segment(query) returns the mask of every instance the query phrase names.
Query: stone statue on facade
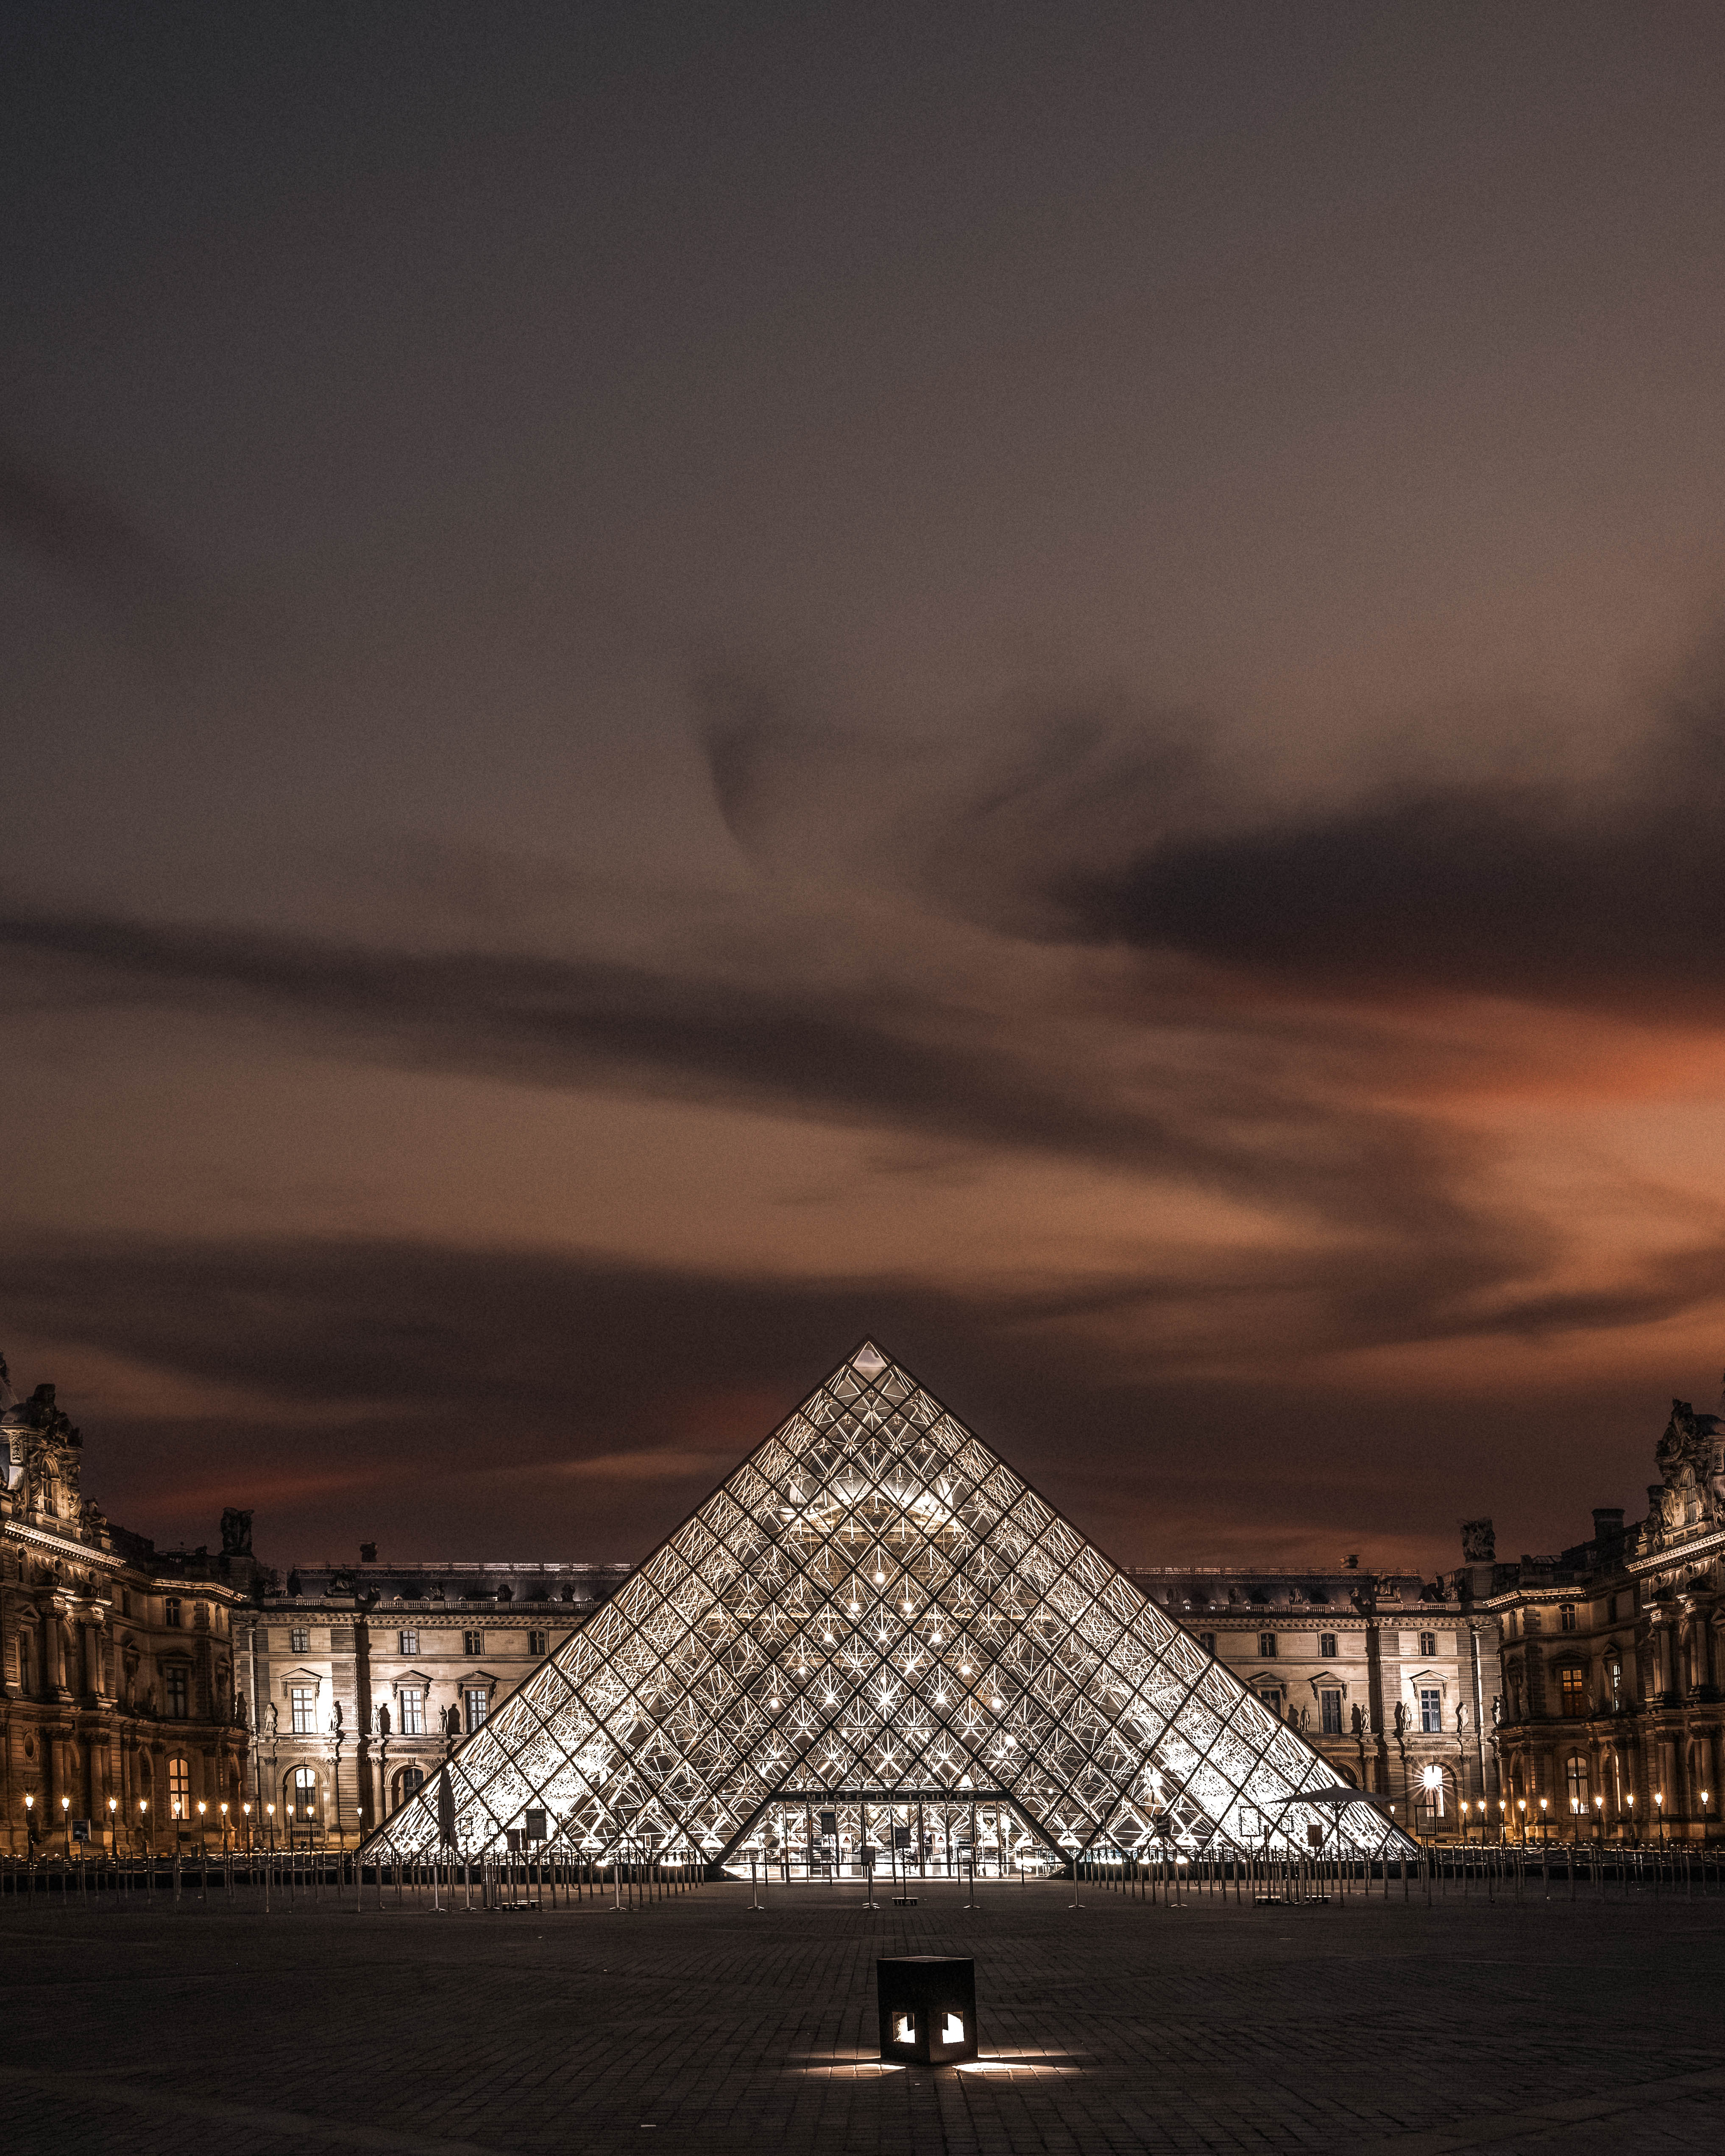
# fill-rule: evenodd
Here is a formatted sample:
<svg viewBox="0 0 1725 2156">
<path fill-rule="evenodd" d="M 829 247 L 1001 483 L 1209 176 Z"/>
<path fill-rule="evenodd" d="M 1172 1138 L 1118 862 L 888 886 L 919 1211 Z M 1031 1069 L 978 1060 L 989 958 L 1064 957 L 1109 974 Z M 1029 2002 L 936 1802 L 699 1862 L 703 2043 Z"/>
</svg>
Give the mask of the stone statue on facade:
<svg viewBox="0 0 1725 2156">
<path fill-rule="evenodd" d="M 252 1553 L 252 1511 L 228 1507 L 223 1511 L 220 1527 L 222 1553 L 224 1557 L 249 1557 Z"/>
<path fill-rule="evenodd" d="M 1461 1529 L 1463 1562 L 1468 1563 L 1495 1563 L 1495 1532 L 1492 1520 L 1489 1517 L 1461 1522 Z"/>
</svg>

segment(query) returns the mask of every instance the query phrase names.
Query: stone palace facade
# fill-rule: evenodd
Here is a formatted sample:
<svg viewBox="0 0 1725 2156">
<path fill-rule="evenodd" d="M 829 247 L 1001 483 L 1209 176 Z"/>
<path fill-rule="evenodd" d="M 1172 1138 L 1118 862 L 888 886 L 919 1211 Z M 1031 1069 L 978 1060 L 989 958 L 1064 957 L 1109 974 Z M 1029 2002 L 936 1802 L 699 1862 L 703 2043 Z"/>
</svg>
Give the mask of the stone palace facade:
<svg viewBox="0 0 1725 2156">
<path fill-rule="evenodd" d="M 260 1839 L 354 1845 L 423 1784 L 449 1751 L 629 1577 L 628 1565 L 381 1561 L 367 1544 L 352 1566 L 273 1571 L 252 1554 L 249 1512 L 224 1514 L 218 1551 L 167 1552 L 110 1522 L 81 1492 L 82 1440 L 47 1384 L 18 1400 L 0 1361 L 0 1853 L 67 1848 L 80 1821 L 102 1845 L 139 1851 Z M 1725 1610 L 1725 1420 L 1676 1403 L 1660 1445 L 1645 1520 L 1596 1512 L 1593 1537 L 1559 1554 L 1497 1562 L 1489 1520 L 1465 1523 L 1461 1565 L 1435 1581 L 1344 1564 L 1332 1571 L 1184 1567 L 1132 1569 L 1133 1583 L 1318 1748 L 1343 1781 L 1368 1790 L 1415 1832 L 1702 1835 L 1718 1806 Z"/>
</svg>

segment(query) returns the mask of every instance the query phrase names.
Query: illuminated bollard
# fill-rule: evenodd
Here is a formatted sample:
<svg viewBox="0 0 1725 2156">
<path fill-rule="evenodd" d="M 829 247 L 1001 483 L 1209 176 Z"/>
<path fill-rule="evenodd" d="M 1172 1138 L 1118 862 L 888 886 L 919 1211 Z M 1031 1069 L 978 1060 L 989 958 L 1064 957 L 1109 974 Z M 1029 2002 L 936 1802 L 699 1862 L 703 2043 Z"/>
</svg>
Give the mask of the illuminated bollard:
<svg viewBox="0 0 1725 2156">
<path fill-rule="evenodd" d="M 973 1958 L 922 1955 L 876 1960 L 881 2058 L 886 2061 L 930 2066 L 973 2059 L 978 2052 Z"/>
</svg>

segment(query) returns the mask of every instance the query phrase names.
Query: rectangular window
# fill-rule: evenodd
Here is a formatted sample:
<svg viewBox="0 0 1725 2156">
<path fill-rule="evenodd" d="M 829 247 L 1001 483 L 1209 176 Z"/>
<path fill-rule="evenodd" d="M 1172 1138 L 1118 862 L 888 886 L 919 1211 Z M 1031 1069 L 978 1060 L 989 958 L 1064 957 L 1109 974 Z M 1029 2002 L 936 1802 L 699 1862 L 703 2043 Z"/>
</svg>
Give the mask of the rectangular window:
<svg viewBox="0 0 1725 2156">
<path fill-rule="evenodd" d="M 1615 1623 L 1619 1617 L 1619 1598 L 1617 1593 L 1614 1593 L 1609 1597 L 1608 1606 L 1608 1621 Z"/>
<path fill-rule="evenodd" d="M 1440 1689 L 1435 1687 L 1421 1687 L 1419 1693 L 1420 1724 L 1422 1733 L 1438 1733 L 1442 1730 L 1442 1696 Z"/>
<path fill-rule="evenodd" d="M 290 1688 L 290 1723 L 292 1733 L 298 1735 L 316 1734 L 316 1688 L 310 1686 L 295 1686 Z"/>
<path fill-rule="evenodd" d="M 170 1666 L 164 1672 L 167 1714 L 171 1719 L 183 1720 L 189 1716 L 189 1671 L 185 1667 Z"/>
<path fill-rule="evenodd" d="M 1425 1659 L 1435 1659 L 1438 1652 L 1436 1635 L 1433 1632 L 1423 1631 L 1419 1635 L 1419 1655 Z"/>
<path fill-rule="evenodd" d="M 309 1651 L 309 1630 L 302 1627 L 292 1628 L 290 1632 L 290 1650 L 295 1654 L 304 1654 Z"/>
<path fill-rule="evenodd" d="M 1577 1628 L 1577 1607 L 1572 1603 L 1565 1603 L 1560 1605 L 1560 1630 L 1566 1633 L 1574 1633 Z"/>
<path fill-rule="evenodd" d="M 1566 1666 L 1559 1671 L 1560 1710 L 1565 1717 L 1583 1718 L 1586 1716 L 1585 1672 L 1580 1666 Z"/>
<path fill-rule="evenodd" d="M 195 1629 L 208 1630 L 209 1626 L 209 1605 L 202 1600 L 193 1603 L 193 1625 Z"/>
<path fill-rule="evenodd" d="M 1199 1634 L 1200 1645 L 1213 1656 L 1216 1652 L 1216 1634 L 1211 1630 Z"/>
<path fill-rule="evenodd" d="M 121 1615 L 126 1618 L 131 1617 L 133 1614 L 130 1589 L 121 1589 Z"/>
<path fill-rule="evenodd" d="M 398 1652 L 404 1656 L 417 1656 L 419 1652 L 419 1635 L 417 1629 L 401 1630 L 398 1635 Z"/>
<path fill-rule="evenodd" d="M 465 1693 L 467 1727 L 470 1732 L 478 1729 L 485 1721 L 488 1712 L 488 1693 L 483 1687 L 469 1687 Z"/>
<path fill-rule="evenodd" d="M 478 1657 L 484 1654 L 484 1635 L 481 1630 L 467 1630 L 463 1632 L 463 1652 L 465 1656 Z"/>
<path fill-rule="evenodd" d="M 1319 1635 L 1319 1648 L 1321 1658 L 1336 1658 L 1337 1655 L 1337 1635 L 1327 1632 Z"/>
<path fill-rule="evenodd" d="M 1258 1643 L 1258 1652 L 1260 1658 L 1273 1659 L 1277 1656 L 1277 1635 L 1272 1633 L 1260 1633 Z"/>
<path fill-rule="evenodd" d="M 170 1597 L 166 1599 L 164 1605 L 164 1617 L 167 1625 L 178 1628 L 182 1624 L 182 1603 L 180 1598 Z"/>
<path fill-rule="evenodd" d="M 532 1656 L 543 1657 L 549 1652 L 548 1632 L 542 1630 L 530 1630 L 528 1636 L 528 1651 Z"/>
<path fill-rule="evenodd" d="M 1323 1733 L 1338 1735 L 1343 1732 L 1343 1697 L 1340 1690 L 1328 1688 L 1320 1691 L 1321 1726 Z"/>
<path fill-rule="evenodd" d="M 168 1780 L 171 1816 L 177 1820 L 188 1817 L 190 1811 L 189 1782 L 189 1763 L 184 1756 L 176 1756 L 168 1762 Z"/>
<path fill-rule="evenodd" d="M 424 1693 L 418 1686 L 404 1686 L 400 1691 L 401 1733 L 409 1736 L 421 1736 L 425 1732 Z"/>
<path fill-rule="evenodd" d="M 1282 1712 L 1284 1694 L 1280 1687 L 1264 1687 L 1260 1689 L 1259 1696 L 1262 1702 L 1279 1718 Z"/>
<path fill-rule="evenodd" d="M 1620 1661 L 1614 1657 L 1608 1664 L 1607 1668 L 1611 1707 L 1615 1712 L 1621 1707 L 1622 1665 Z"/>
<path fill-rule="evenodd" d="M 1531 1607 L 1525 1610 L 1523 1616 L 1523 1630 L 1528 1634 L 1537 1633 L 1542 1628 L 1538 1609 Z"/>
</svg>

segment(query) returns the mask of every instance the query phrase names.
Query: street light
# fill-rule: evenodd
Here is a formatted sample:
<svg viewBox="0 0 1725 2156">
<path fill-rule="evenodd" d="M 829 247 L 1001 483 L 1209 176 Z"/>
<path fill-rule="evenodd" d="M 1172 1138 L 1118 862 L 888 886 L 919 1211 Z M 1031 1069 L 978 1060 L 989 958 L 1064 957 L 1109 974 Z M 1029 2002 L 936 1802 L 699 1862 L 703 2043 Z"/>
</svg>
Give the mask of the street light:
<svg viewBox="0 0 1725 2156">
<path fill-rule="evenodd" d="M 1655 1792 L 1654 1799 L 1656 1806 L 1661 1851 L 1663 1851 L 1666 1837 L 1663 1810 L 1663 1793 L 1662 1790 Z"/>
<path fill-rule="evenodd" d="M 110 1842 L 112 1845 L 114 1856 L 117 1860 L 117 1818 L 118 1800 L 111 1795 L 107 1800 L 107 1807 L 110 1816 Z"/>
<path fill-rule="evenodd" d="M 264 1807 L 267 1817 L 267 1832 L 269 1848 L 272 1855 L 275 1850 L 274 1834 L 274 1818 L 275 1809 L 275 1802 L 267 1802 Z"/>
<path fill-rule="evenodd" d="M 71 1800 L 69 1795 L 63 1795 L 60 1800 L 63 1812 L 63 1825 L 65 1837 L 66 1856 L 69 1864 L 71 1857 L 71 1846 L 69 1836 L 69 1810 Z"/>
<path fill-rule="evenodd" d="M 197 1801 L 196 1808 L 199 1816 L 200 1835 L 200 1856 L 206 1853 L 205 1830 L 205 1816 L 207 1813 L 207 1802 L 201 1799 Z"/>
<path fill-rule="evenodd" d="M 1703 1811 L 1703 1845 L 1707 1842 L 1708 1828 L 1710 1792 L 1703 1788 L 1699 1793 Z"/>
<path fill-rule="evenodd" d="M 27 1839 L 27 1853 L 33 1850 L 36 1839 L 36 1830 L 33 1817 L 34 1794 L 27 1791 L 24 1795 L 23 1801 L 26 1812 Z"/>
<path fill-rule="evenodd" d="M 254 1848 L 251 1825 L 251 1816 L 252 1806 L 249 1801 L 242 1802 L 241 1807 L 244 1822 L 244 1830 L 248 1853 Z"/>
<path fill-rule="evenodd" d="M 1541 1816 L 1540 1821 L 1542 1835 L 1542 1855 L 1543 1859 L 1547 1845 L 1547 1815 L 1548 1803 L 1548 1799 L 1542 1796 L 1538 1800 L 1539 1810 Z"/>
<path fill-rule="evenodd" d="M 148 1855 L 147 1834 L 148 1799 L 140 1799 L 138 1802 L 139 1818 L 138 1827 L 141 1846 L 144 1854 Z"/>
<path fill-rule="evenodd" d="M 218 1807 L 222 1822 L 223 1853 L 227 1853 L 228 1846 L 228 1819 L 229 1805 L 227 1801 L 222 1801 Z"/>
<path fill-rule="evenodd" d="M 1519 1798 L 1517 1801 L 1517 1809 L 1521 1815 L 1521 1838 L 1524 1851 L 1527 1840 L 1527 1799 Z"/>
</svg>

